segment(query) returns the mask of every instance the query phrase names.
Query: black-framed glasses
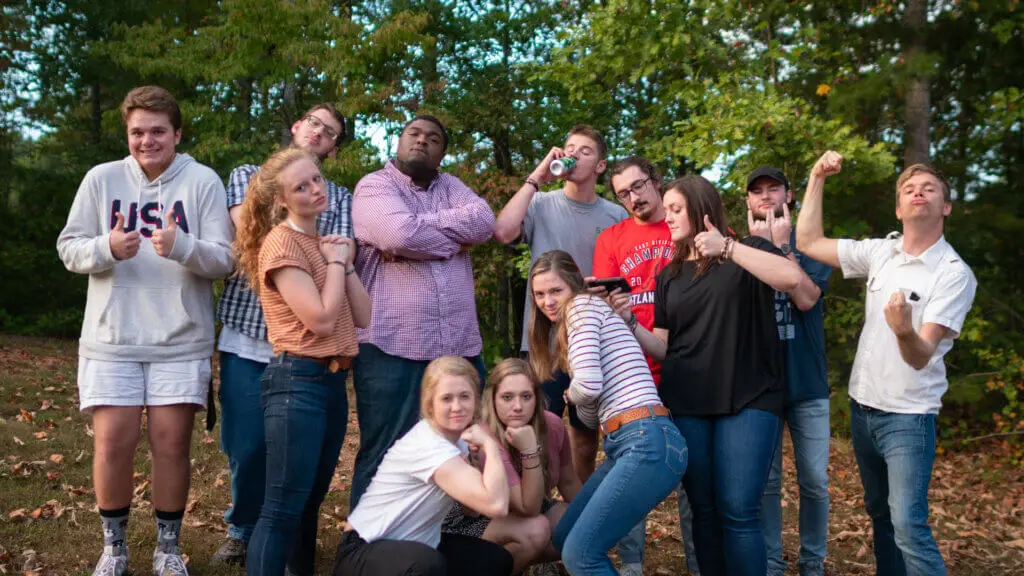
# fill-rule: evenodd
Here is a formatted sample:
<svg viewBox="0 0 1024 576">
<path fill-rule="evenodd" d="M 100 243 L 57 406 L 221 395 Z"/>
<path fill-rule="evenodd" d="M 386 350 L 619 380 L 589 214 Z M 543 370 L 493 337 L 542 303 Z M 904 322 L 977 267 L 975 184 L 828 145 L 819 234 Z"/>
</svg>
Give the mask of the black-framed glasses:
<svg viewBox="0 0 1024 576">
<path fill-rule="evenodd" d="M 326 137 L 332 141 L 336 141 L 339 136 L 339 132 L 328 126 L 318 118 L 312 115 L 307 115 L 303 118 L 313 130 L 322 130 L 322 132 Z"/>
<path fill-rule="evenodd" d="M 615 192 L 616 196 L 620 201 L 625 202 L 628 200 L 631 193 L 635 193 L 638 195 L 642 192 L 647 182 L 651 181 L 651 177 L 640 179 L 635 181 L 626 188 Z"/>
</svg>

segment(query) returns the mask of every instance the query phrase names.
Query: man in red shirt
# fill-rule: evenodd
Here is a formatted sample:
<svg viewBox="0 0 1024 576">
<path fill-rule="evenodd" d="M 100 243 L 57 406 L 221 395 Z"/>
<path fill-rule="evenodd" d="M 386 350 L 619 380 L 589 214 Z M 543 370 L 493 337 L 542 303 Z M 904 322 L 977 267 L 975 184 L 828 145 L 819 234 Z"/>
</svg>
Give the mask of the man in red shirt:
<svg viewBox="0 0 1024 576">
<path fill-rule="evenodd" d="M 653 164 L 645 158 L 633 156 L 615 163 L 610 170 L 610 183 L 617 198 L 629 213 L 630 217 L 605 230 L 598 236 L 594 252 L 593 277 L 587 279 L 621 277 L 625 278 L 630 287 L 630 294 L 615 292 L 607 296 L 611 305 L 618 310 L 629 304 L 638 323 L 649 330 L 653 329 L 656 275 L 673 259 L 674 247 L 666 221 L 661 195 L 661 177 Z M 688 568 L 692 574 L 699 574 L 692 539 L 691 511 L 684 491 L 680 488 L 678 495 L 681 529 Z M 642 523 L 620 543 L 620 556 L 623 547 L 638 546 L 641 559 L 645 537 Z M 648 362 L 656 384 L 660 383 L 660 365 L 648 356 Z"/>
</svg>

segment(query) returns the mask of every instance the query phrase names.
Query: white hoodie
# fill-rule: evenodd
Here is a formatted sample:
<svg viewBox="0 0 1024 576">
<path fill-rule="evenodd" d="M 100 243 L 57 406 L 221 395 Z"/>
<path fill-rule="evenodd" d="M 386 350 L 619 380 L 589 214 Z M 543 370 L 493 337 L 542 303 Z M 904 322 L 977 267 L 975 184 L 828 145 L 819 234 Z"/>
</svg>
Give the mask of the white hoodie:
<svg viewBox="0 0 1024 576">
<path fill-rule="evenodd" d="M 113 361 L 162 362 L 190 360 L 211 357 L 215 346 L 212 281 L 231 273 L 233 266 L 231 247 L 233 228 L 227 211 L 224 187 L 216 173 L 186 154 L 177 154 L 171 165 L 152 183 L 132 156 L 93 167 L 84 177 L 56 245 L 61 259 L 69 271 L 89 275 L 88 294 L 78 354 L 86 358 Z M 143 237 L 137 256 L 121 261 L 113 258 L 108 237 L 115 224 L 117 211 L 124 215 L 126 232 L 138 230 Z M 173 208 L 178 227 L 169 258 L 157 255 L 151 241 L 152 231 L 164 227 L 165 215 Z"/>
</svg>

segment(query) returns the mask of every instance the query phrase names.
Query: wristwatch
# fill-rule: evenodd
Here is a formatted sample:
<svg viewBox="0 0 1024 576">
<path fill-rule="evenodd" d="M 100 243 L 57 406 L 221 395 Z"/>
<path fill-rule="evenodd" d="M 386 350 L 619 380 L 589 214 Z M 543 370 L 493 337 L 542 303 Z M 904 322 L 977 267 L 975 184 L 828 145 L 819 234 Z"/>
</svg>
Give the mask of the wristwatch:
<svg viewBox="0 0 1024 576">
<path fill-rule="evenodd" d="M 791 245 L 788 243 L 782 243 L 779 248 L 783 256 L 789 256 L 793 251 Z"/>
</svg>

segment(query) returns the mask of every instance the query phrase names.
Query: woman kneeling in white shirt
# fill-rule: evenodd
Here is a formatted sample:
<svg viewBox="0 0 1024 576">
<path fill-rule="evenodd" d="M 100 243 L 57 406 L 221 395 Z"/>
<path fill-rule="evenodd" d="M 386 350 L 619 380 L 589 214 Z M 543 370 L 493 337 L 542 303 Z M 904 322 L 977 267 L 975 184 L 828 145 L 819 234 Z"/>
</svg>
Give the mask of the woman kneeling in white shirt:
<svg viewBox="0 0 1024 576">
<path fill-rule="evenodd" d="M 376 576 L 403 575 L 442 576 L 454 574 L 508 575 L 512 568 L 512 556 L 500 546 L 481 540 L 456 536 L 441 537 L 441 523 L 455 500 L 490 517 L 504 517 L 508 513 L 509 489 L 498 442 L 482 427 L 475 423 L 479 405 L 480 382 L 477 370 L 463 358 L 443 357 L 431 362 L 424 375 L 421 390 L 421 420 L 390 448 L 366 492 L 350 515 L 337 553 L 333 572 L 335 576 Z M 483 451 L 485 463 L 482 472 L 466 462 L 467 450 Z"/>
</svg>

